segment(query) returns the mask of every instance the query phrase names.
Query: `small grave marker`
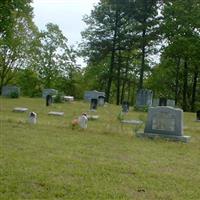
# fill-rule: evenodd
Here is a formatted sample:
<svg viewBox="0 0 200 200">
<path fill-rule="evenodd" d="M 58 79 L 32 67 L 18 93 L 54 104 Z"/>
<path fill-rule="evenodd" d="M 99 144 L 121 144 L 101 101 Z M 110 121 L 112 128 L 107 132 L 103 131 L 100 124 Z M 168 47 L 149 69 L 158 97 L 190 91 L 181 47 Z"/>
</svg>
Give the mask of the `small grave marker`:
<svg viewBox="0 0 200 200">
<path fill-rule="evenodd" d="M 96 110 L 97 108 L 98 100 L 96 99 L 91 99 L 90 108 L 92 110 Z"/>
<path fill-rule="evenodd" d="M 46 106 L 48 106 L 52 104 L 53 100 L 52 96 L 49 94 L 47 95 L 46 96 Z"/>
<path fill-rule="evenodd" d="M 200 111 L 199 109 L 196 113 L 196 120 L 200 122 Z"/>
<path fill-rule="evenodd" d="M 123 101 L 122 106 L 122 112 L 127 113 L 129 110 L 129 102 L 127 101 Z"/>
<path fill-rule="evenodd" d="M 13 110 L 13 112 L 24 112 L 28 111 L 28 108 L 19 107 L 15 107 Z"/>
<path fill-rule="evenodd" d="M 65 115 L 64 114 L 64 112 L 58 112 L 52 111 L 48 113 L 48 115 L 61 116 Z"/>
<path fill-rule="evenodd" d="M 28 120 L 30 124 L 36 124 L 37 120 L 37 114 L 34 112 L 30 112 Z"/>
</svg>

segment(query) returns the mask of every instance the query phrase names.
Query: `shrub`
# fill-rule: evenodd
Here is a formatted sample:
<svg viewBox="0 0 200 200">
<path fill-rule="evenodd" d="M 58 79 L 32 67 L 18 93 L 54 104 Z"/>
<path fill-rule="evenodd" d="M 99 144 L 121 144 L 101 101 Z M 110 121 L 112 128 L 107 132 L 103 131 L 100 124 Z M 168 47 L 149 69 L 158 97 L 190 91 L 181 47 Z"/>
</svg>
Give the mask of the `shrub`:
<svg viewBox="0 0 200 200">
<path fill-rule="evenodd" d="M 13 98 L 19 98 L 19 93 L 16 91 L 14 91 L 10 93 L 10 97 Z"/>
<path fill-rule="evenodd" d="M 60 93 L 59 93 L 53 97 L 53 102 L 56 103 L 62 103 L 63 101 L 63 95 Z"/>
</svg>

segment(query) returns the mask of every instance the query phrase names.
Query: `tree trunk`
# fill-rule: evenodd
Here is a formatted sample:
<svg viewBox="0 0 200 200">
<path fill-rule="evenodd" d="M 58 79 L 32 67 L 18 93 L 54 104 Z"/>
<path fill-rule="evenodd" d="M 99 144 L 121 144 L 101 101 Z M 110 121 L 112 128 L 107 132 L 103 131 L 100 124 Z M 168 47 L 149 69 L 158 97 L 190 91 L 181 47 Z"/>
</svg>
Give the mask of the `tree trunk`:
<svg viewBox="0 0 200 200">
<path fill-rule="evenodd" d="M 120 50 L 118 60 L 117 75 L 117 89 L 116 104 L 119 105 L 120 103 L 120 95 L 121 81 L 121 52 Z"/>
<path fill-rule="evenodd" d="M 192 94 L 191 109 L 192 113 L 193 112 L 195 111 L 195 107 L 196 95 L 196 91 L 198 76 L 199 74 L 198 67 L 196 64 L 195 68 L 193 81 Z"/>
<path fill-rule="evenodd" d="M 143 87 L 143 79 L 144 75 L 145 63 L 145 52 L 146 54 L 145 49 L 146 45 L 145 47 L 146 44 L 145 43 L 146 29 L 144 29 L 142 35 L 142 58 L 141 63 L 140 76 L 139 85 L 139 89 L 142 89 Z"/>
<path fill-rule="evenodd" d="M 175 105 L 177 105 L 178 100 L 178 96 L 179 82 L 179 78 L 180 64 L 180 56 L 177 61 L 176 70 L 176 74 L 175 89 Z"/>
<path fill-rule="evenodd" d="M 116 44 L 117 40 L 116 42 L 118 28 L 119 12 L 120 11 L 116 10 L 115 17 L 115 26 L 113 40 L 112 44 L 111 59 L 108 75 L 108 81 L 106 91 L 105 93 L 106 97 L 106 101 L 109 102 L 110 98 L 109 100 L 110 96 L 110 92 L 113 76 L 113 72 L 115 61 Z"/>
<path fill-rule="evenodd" d="M 184 63 L 183 79 L 183 101 L 182 108 L 183 106 L 183 111 L 187 111 L 187 97 L 188 83 L 188 61 L 186 57 Z"/>
<path fill-rule="evenodd" d="M 146 0 L 142 3 L 144 3 L 144 10 L 143 21 L 142 26 L 143 24 L 142 37 L 142 44 L 141 48 L 142 52 L 141 64 L 140 75 L 139 85 L 139 89 L 142 89 L 143 87 L 143 81 L 145 68 L 145 64 L 146 50 L 146 33 L 147 29 L 146 27 L 147 21 L 146 23 L 147 19 L 146 14 L 147 10 L 147 6 L 148 2 Z"/>
</svg>

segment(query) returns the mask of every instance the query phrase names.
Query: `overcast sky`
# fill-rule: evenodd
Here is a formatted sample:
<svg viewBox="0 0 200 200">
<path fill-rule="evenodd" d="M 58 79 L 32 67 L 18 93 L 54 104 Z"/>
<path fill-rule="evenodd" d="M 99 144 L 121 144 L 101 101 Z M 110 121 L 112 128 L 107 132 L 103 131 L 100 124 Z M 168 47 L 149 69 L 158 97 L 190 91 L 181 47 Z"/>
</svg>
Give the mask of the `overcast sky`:
<svg viewBox="0 0 200 200">
<path fill-rule="evenodd" d="M 65 36 L 67 37 L 69 46 L 70 45 L 76 45 L 78 41 L 79 42 L 81 41 L 81 37 L 80 32 L 83 31 L 86 26 L 82 19 L 85 14 L 90 14 L 90 12 L 93 8 L 99 1 L 100 0 L 33 0 L 33 4 L 32 5 L 34 9 L 34 20 L 36 24 L 40 30 L 44 30 L 45 29 L 45 25 L 50 22 L 57 24 L 62 31 Z"/>
</svg>

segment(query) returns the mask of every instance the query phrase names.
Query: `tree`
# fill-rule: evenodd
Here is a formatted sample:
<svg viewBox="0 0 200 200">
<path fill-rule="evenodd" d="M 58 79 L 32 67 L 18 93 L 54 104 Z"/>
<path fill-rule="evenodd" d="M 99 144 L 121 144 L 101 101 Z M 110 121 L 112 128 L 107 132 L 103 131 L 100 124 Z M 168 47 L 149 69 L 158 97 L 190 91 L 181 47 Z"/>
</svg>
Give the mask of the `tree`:
<svg viewBox="0 0 200 200">
<path fill-rule="evenodd" d="M 48 88 L 53 87 L 58 83 L 56 83 L 60 77 L 66 77 L 70 78 L 72 74 L 73 69 L 76 67 L 75 58 L 75 53 L 73 49 L 68 47 L 67 43 L 67 39 L 63 34 L 62 32 L 56 24 L 54 24 L 50 23 L 46 25 L 47 30 L 46 31 L 42 31 L 40 35 L 40 43 L 41 43 L 38 50 L 36 62 L 34 65 L 37 66 L 38 74 L 43 83 L 43 86 Z"/>
<path fill-rule="evenodd" d="M 32 8 L 30 4 L 31 2 L 30 0 L 26 1 L 24 0 L 10 1 L 2 0 L 0 3 L 0 92 L 2 87 L 10 82 L 19 68 L 25 67 L 26 63 L 26 58 L 28 57 L 27 52 L 28 52 L 37 29 L 32 21 Z"/>
<path fill-rule="evenodd" d="M 163 15 L 163 20 L 162 25 L 164 36 L 166 43 L 165 51 L 165 55 L 174 59 L 177 60 L 176 73 L 175 80 L 176 78 L 176 87 L 175 91 L 176 95 L 175 99 L 177 99 L 177 93 L 180 81 L 182 83 L 181 87 L 182 97 L 182 107 L 184 111 L 192 109 L 194 110 L 196 87 L 196 82 L 198 79 L 198 69 L 199 67 L 197 54 L 199 54 L 199 50 L 196 46 L 200 40 L 200 20 L 199 16 L 200 10 L 200 6 L 199 2 L 195 0 L 191 1 L 184 0 L 184 1 L 177 0 L 173 1 L 168 1 L 164 4 Z M 193 95 L 190 91 L 192 80 L 190 77 L 194 70 L 197 76 L 194 76 Z M 181 77 L 179 72 L 182 72 L 182 76 L 181 81 L 177 80 Z M 193 99 L 191 102 L 191 95 Z M 192 106 L 189 104 L 192 103 Z"/>
</svg>

